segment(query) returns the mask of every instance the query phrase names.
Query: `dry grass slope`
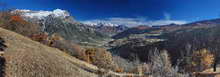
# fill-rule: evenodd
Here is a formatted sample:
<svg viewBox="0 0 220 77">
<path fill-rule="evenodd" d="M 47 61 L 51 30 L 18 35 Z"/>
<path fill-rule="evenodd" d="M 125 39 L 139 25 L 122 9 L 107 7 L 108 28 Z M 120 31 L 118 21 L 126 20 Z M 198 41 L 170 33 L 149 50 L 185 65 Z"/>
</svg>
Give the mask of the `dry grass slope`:
<svg viewBox="0 0 220 77">
<path fill-rule="evenodd" d="M 33 41 L 16 33 L 0 28 L 0 36 L 6 41 L 6 45 L 9 47 L 5 50 L 4 56 L 6 61 L 5 74 L 6 77 L 97 77 L 97 75 L 84 70 L 78 65 L 76 65 L 77 60 L 78 61 L 82 63 L 84 63 L 62 52 L 57 49 L 48 47 L 41 44 Z M 91 66 L 91 68 L 98 69 L 95 67 Z M 90 67 L 89 64 L 88 67 Z"/>
</svg>

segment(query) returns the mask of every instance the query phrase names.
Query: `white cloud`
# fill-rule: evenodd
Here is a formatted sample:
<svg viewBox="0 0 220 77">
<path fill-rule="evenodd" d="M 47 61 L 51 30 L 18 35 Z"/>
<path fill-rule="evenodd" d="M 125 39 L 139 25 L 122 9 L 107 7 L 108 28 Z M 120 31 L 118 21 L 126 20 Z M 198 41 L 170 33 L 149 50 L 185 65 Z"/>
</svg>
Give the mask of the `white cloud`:
<svg viewBox="0 0 220 77">
<path fill-rule="evenodd" d="M 117 17 L 113 18 L 99 19 L 91 20 L 81 21 L 82 23 L 87 24 L 92 24 L 94 25 L 98 23 L 109 23 L 114 24 L 125 25 L 129 27 L 133 27 L 141 25 L 146 25 L 150 26 L 155 25 L 167 25 L 172 23 L 177 24 L 183 24 L 187 23 L 186 21 L 172 20 L 170 20 L 170 16 L 171 17 L 168 13 L 165 15 L 165 19 L 161 20 L 147 20 L 147 18 L 140 17 L 136 18 L 123 18 Z"/>
<path fill-rule="evenodd" d="M 172 20 L 158 20 L 156 21 L 150 21 L 147 23 L 152 25 L 150 26 L 155 25 L 165 25 L 172 24 L 172 23 L 181 25 L 182 24 L 186 24 L 188 22 L 184 21 Z"/>
<path fill-rule="evenodd" d="M 169 13 L 165 12 L 164 13 L 165 20 L 171 20 L 171 15 Z"/>
</svg>

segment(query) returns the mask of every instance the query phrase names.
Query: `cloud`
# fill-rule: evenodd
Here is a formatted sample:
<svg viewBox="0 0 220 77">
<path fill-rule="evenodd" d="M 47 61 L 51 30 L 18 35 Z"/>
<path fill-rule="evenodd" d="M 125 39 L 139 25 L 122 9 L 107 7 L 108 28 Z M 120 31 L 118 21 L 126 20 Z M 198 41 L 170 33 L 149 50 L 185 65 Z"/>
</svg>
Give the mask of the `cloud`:
<svg viewBox="0 0 220 77">
<path fill-rule="evenodd" d="M 171 20 L 171 15 L 168 13 L 164 13 L 164 15 L 165 19 L 157 20 L 148 20 L 148 19 L 144 17 L 130 18 L 115 17 L 111 18 L 99 19 L 90 20 L 82 21 L 81 22 L 85 24 L 91 24 L 95 25 L 99 23 L 107 23 L 114 24 L 125 25 L 129 27 L 133 27 L 141 25 L 146 25 L 150 26 L 157 25 L 166 25 L 174 23 L 175 24 L 184 24 L 188 23 L 186 21 L 176 20 Z"/>
<path fill-rule="evenodd" d="M 169 13 L 165 12 L 164 13 L 165 20 L 171 20 L 171 15 Z"/>
<path fill-rule="evenodd" d="M 174 23 L 172 24 L 177 24 L 181 25 L 182 24 L 186 24 L 188 22 L 184 21 L 172 20 L 159 20 L 155 21 L 152 21 L 146 22 L 152 26 L 153 25 L 168 25 Z"/>
</svg>

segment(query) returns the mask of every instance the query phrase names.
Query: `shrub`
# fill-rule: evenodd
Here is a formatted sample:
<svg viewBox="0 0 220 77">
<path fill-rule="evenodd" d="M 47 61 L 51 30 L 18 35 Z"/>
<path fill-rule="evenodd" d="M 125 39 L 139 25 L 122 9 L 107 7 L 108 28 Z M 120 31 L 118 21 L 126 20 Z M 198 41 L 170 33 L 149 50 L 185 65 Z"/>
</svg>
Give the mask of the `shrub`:
<svg viewBox="0 0 220 77">
<path fill-rule="evenodd" d="M 81 60 L 87 61 L 85 60 L 87 60 L 86 57 L 85 49 L 83 48 L 79 45 L 73 43 L 73 42 L 66 40 L 61 36 L 58 34 L 55 34 L 51 35 L 48 39 L 48 45 L 52 47 L 57 48 L 69 54 L 70 55 L 75 57 Z"/>
<path fill-rule="evenodd" d="M 87 50 L 86 48 L 85 54 L 86 52 L 85 60 L 86 58 L 86 62 L 91 63 L 91 64 L 94 63 L 95 53 L 97 50 L 94 48 L 88 48 Z"/>
<path fill-rule="evenodd" d="M 6 48 L 8 47 L 5 45 L 5 40 L 4 39 L 0 37 L 0 51 L 4 51 L 5 49 Z M 2 55 L 1 53 L 0 56 Z"/>
<path fill-rule="evenodd" d="M 68 41 L 63 38 L 59 35 L 57 34 L 53 34 L 50 36 L 46 33 L 40 33 L 38 34 L 34 34 L 30 36 L 31 39 L 35 41 L 37 41 L 45 45 L 56 48 L 67 53 L 68 54 L 77 58 L 85 61 L 88 60 L 86 57 L 85 49 L 78 45 L 73 43 L 70 41 Z"/>
<path fill-rule="evenodd" d="M 40 34 L 34 34 L 29 37 L 32 39 L 32 40 L 40 42 L 40 43 L 47 44 L 47 43 L 49 36 L 47 34 L 43 33 L 38 33 Z"/>
<path fill-rule="evenodd" d="M 116 72 L 121 73 L 125 71 L 121 68 L 117 68 L 116 71 Z"/>
<path fill-rule="evenodd" d="M 72 56 L 73 56 L 81 60 L 82 60 L 86 61 L 86 56 L 85 49 L 78 45 L 73 43 L 66 40 L 57 40 L 53 41 L 52 47 L 60 49 L 60 50 L 65 52 Z"/>
<path fill-rule="evenodd" d="M 101 68 L 109 69 L 114 70 L 116 70 L 118 68 L 115 64 L 112 57 L 111 53 L 105 50 L 106 49 L 96 48 L 87 48 L 85 52 L 86 54 L 87 62 L 91 63 Z"/>
<path fill-rule="evenodd" d="M 5 58 L 1 55 L 0 56 L 0 77 L 4 77 L 5 71 L 5 62 L 6 62 Z"/>
<path fill-rule="evenodd" d="M 141 61 L 137 59 L 133 61 L 130 61 L 119 56 L 113 56 L 113 60 L 115 64 L 118 64 L 116 65 L 120 68 L 118 69 L 123 69 L 124 72 L 137 73 L 137 67 L 143 65 L 139 62 Z"/>
</svg>

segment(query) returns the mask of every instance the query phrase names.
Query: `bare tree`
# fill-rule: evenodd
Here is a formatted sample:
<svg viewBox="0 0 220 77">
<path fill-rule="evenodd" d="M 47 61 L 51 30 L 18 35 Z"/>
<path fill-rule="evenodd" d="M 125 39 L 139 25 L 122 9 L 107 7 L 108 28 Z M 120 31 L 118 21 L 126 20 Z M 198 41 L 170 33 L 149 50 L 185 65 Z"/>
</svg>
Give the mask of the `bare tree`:
<svg viewBox="0 0 220 77">
<path fill-rule="evenodd" d="M 186 74 L 181 74 L 177 72 L 179 71 L 177 67 L 175 68 L 173 68 L 171 63 L 170 60 L 169 56 L 167 52 L 168 51 L 163 50 L 165 51 L 160 51 L 157 49 L 154 50 L 150 52 L 152 53 L 149 55 L 150 57 L 151 68 L 151 72 L 153 77 L 188 77 L 188 75 Z"/>
</svg>

